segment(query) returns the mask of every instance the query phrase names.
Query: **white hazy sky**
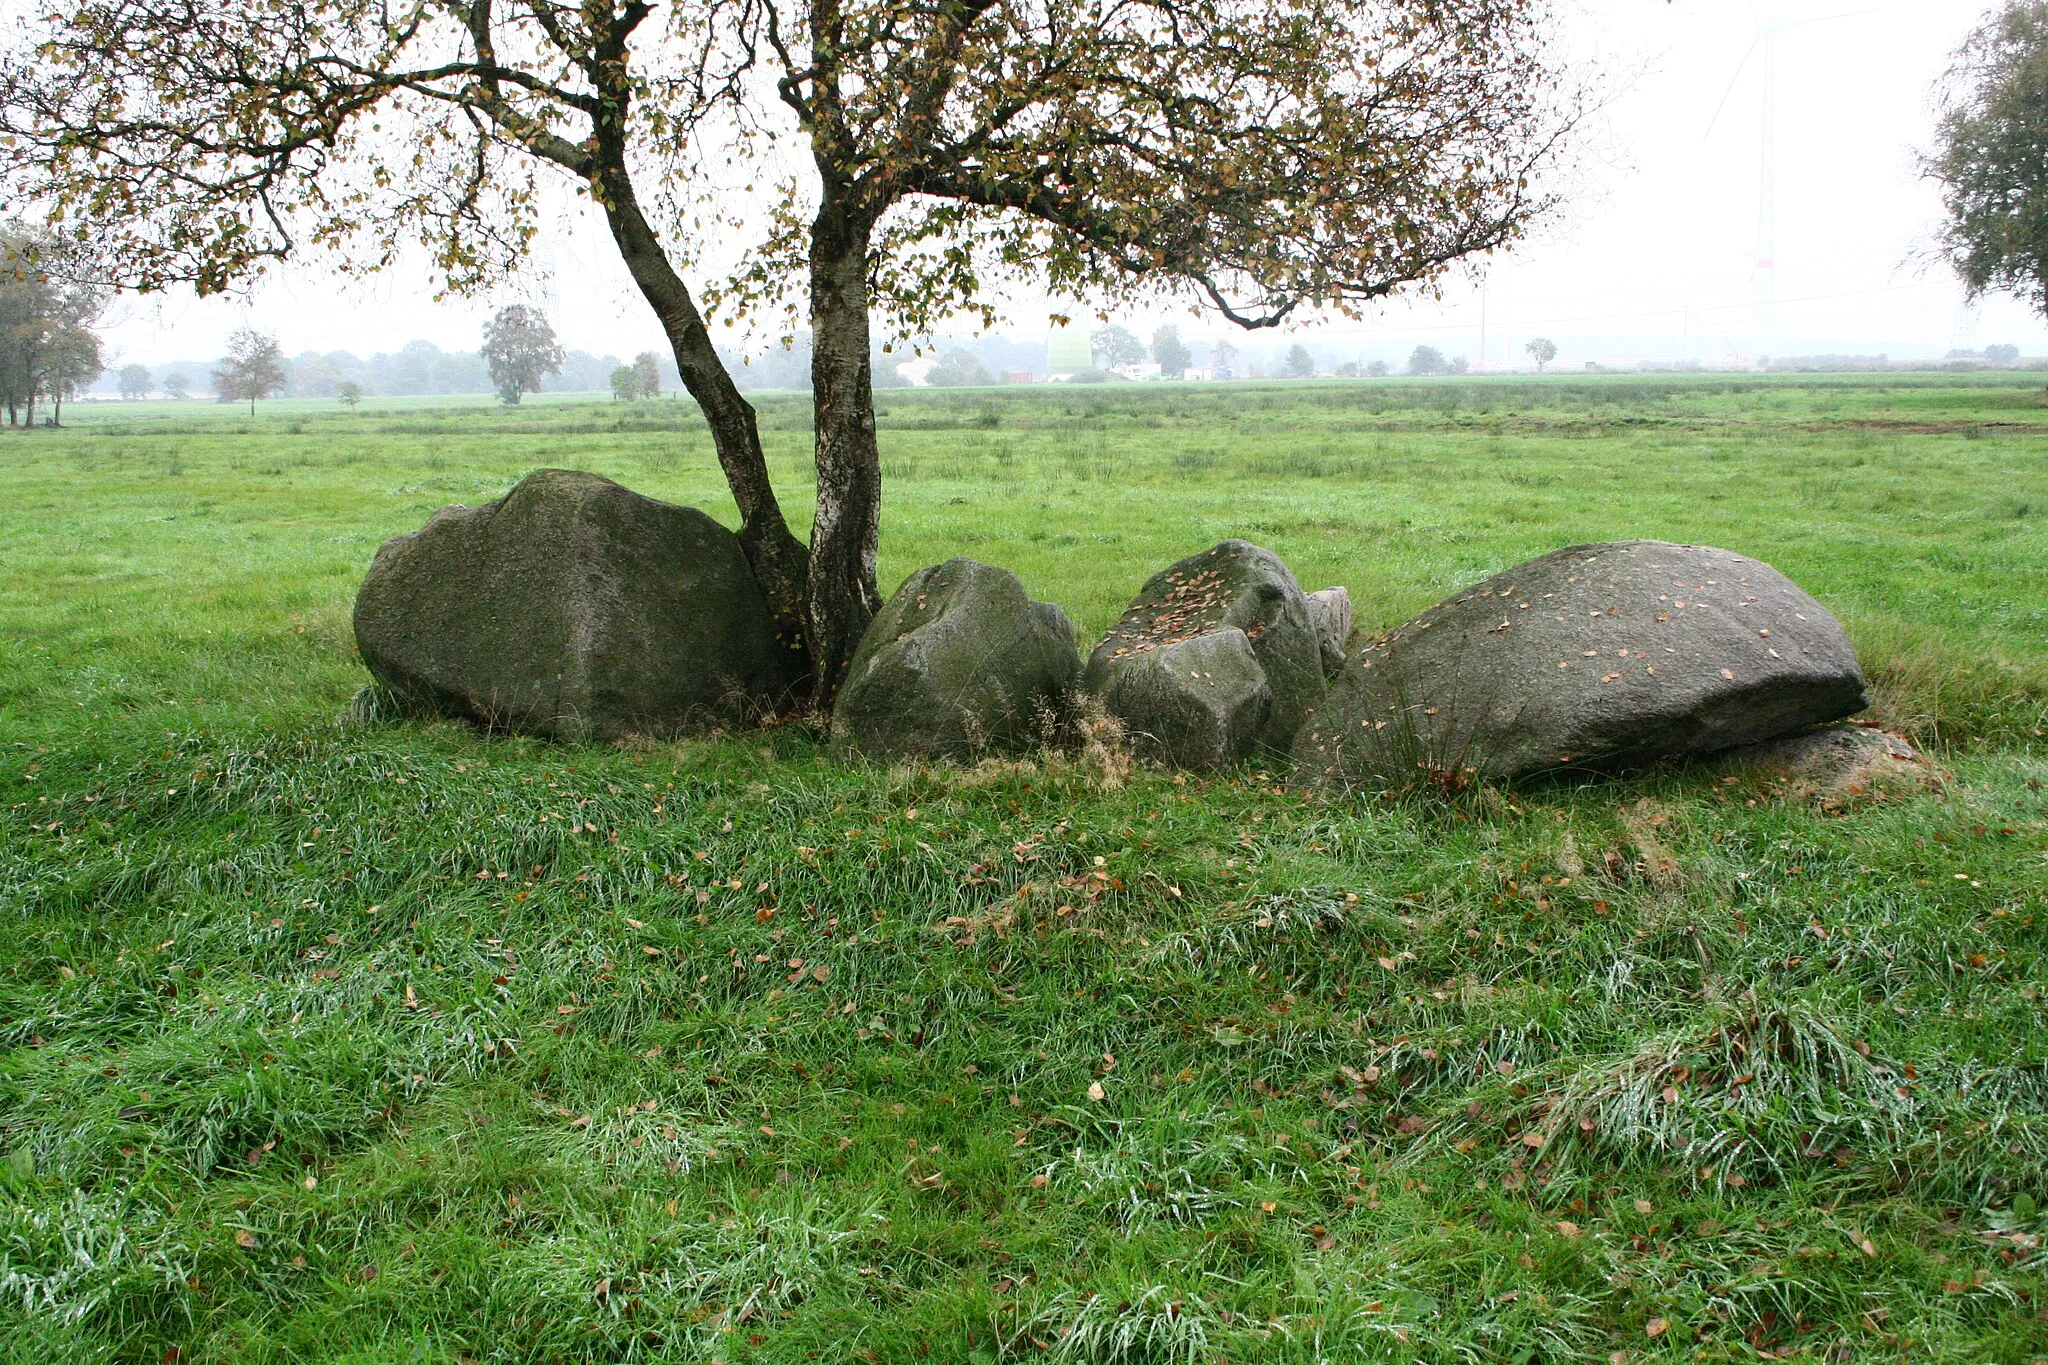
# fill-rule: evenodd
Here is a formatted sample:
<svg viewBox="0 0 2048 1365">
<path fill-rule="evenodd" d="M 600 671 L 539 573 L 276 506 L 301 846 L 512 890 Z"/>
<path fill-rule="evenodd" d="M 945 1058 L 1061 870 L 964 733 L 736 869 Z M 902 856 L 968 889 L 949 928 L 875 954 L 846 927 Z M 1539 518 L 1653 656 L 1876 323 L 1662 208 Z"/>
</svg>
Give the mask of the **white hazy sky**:
<svg viewBox="0 0 2048 1365">
<path fill-rule="evenodd" d="M 1596 150 L 1566 211 L 1516 252 L 1491 264 L 1484 302 L 1490 364 L 1514 363 L 1527 337 L 1548 334 L 1563 344 L 1566 362 L 1634 356 L 1711 359 L 1827 352 L 1921 356 L 2005 341 L 2048 353 L 2048 327 L 2015 301 L 1995 298 L 1969 309 L 1951 278 L 1925 258 L 1938 218 L 1938 196 L 1916 171 L 1915 154 L 1932 136 L 1932 86 L 1963 36 L 1990 8 L 1989 0 L 1757 0 L 1565 0 L 1574 10 L 1572 39 L 1619 88 L 1596 129 Z M 287 351 L 346 349 L 366 354 L 422 337 L 451 349 L 472 347 L 493 301 L 435 303 L 427 279 L 396 274 L 345 291 L 312 271 L 281 274 L 248 300 L 124 299 L 110 316 L 109 342 L 123 362 L 202 358 L 218 354 L 230 329 L 245 322 L 279 335 Z M 545 239 L 536 263 L 552 282 L 541 292 L 567 345 L 624 354 L 659 345 L 659 331 L 592 223 L 566 214 Z M 1460 279 L 1438 301 L 1397 302 L 1364 326 L 1313 328 L 1317 349 L 1395 358 L 1421 340 L 1480 360 L 1481 291 Z M 1753 49 L 1759 18 L 1817 18 L 1857 12 L 1787 31 L 1777 40 L 1777 325 L 1760 325 L 1753 303 L 1762 123 L 1762 63 Z M 1045 334 L 1044 303 L 1020 295 L 1001 330 L 1022 340 Z M 1222 335 L 1218 323 L 1181 319 L 1190 336 Z"/>
</svg>

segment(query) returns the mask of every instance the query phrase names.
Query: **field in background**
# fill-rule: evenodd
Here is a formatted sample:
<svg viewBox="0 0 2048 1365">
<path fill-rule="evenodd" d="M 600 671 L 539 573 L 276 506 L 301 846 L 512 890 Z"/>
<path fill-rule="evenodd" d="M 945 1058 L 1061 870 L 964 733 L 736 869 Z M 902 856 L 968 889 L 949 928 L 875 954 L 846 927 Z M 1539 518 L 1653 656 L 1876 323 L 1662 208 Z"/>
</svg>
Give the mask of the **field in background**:
<svg viewBox="0 0 2048 1365">
<path fill-rule="evenodd" d="M 2048 395 L 2013 376 L 1637 378 L 884 392 L 884 584 L 955 553 L 1007 566 L 1098 633 L 1151 571 L 1232 534 L 1276 549 L 1309 588 L 1346 583 L 1365 629 L 1386 628 L 1472 579 L 1569 542 L 1639 536 L 1714 543 L 1773 562 L 1844 617 L 1890 721 L 1938 750 L 1957 778 L 1944 793 L 1832 815 L 1693 772 L 1476 798 L 1322 803 L 1277 789 L 1280 773 L 1118 782 L 1059 758 L 969 770 L 837 770 L 799 732 L 631 749 L 572 749 L 441 725 L 351 726 L 350 596 L 377 544 L 449 501 L 483 502 L 538 465 L 582 467 L 732 520 L 708 442 L 685 404 L 268 403 L 257 416 L 193 404 L 77 407 L 71 429 L 0 438 L 0 1282 L 0 1360 L 625 1360 L 1219 1360 L 1709 1358 L 2048 1359 L 2039 1204 L 2048 1201 L 2048 1027 L 2040 1018 L 2048 837 Z M 770 460 L 792 514 L 807 500 L 808 400 L 758 395 Z"/>
</svg>

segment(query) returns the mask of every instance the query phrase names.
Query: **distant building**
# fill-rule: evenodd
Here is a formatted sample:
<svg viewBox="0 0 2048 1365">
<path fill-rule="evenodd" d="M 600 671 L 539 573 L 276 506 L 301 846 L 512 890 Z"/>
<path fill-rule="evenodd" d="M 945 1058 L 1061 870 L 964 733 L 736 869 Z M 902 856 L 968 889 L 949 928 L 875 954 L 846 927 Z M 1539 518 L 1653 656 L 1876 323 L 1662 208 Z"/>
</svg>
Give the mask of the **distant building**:
<svg viewBox="0 0 2048 1365">
<path fill-rule="evenodd" d="M 1028 385 L 1034 383 L 1037 377 L 1030 371 L 1014 371 L 1006 374 L 1005 383 L 1013 385 Z"/>
<path fill-rule="evenodd" d="M 1125 379 L 1135 381 L 1157 380 L 1161 378 L 1161 368 L 1157 363 L 1149 362 L 1133 364 L 1115 367 L 1112 372 Z"/>
</svg>

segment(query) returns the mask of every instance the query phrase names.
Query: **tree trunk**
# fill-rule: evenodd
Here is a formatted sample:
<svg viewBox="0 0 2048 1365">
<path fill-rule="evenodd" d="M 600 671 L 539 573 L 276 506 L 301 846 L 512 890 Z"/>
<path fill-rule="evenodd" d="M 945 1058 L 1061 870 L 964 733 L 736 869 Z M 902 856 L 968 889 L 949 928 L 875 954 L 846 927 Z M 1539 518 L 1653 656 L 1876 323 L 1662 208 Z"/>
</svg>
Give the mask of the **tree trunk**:
<svg viewBox="0 0 2048 1365">
<path fill-rule="evenodd" d="M 810 276 L 817 497 L 810 552 L 808 619 L 817 708 L 829 709 L 862 636 L 881 603 L 876 578 L 881 482 L 873 406 L 868 288 L 869 223 L 850 214 L 829 186 L 811 232 Z"/>
<path fill-rule="evenodd" d="M 602 178 L 600 199 L 621 256 L 656 315 L 671 346 L 684 386 L 705 415 L 723 471 L 743 521 L 738 537 L 777 620 L 778 635 L 793 649 L 807 647 L 805 620 L 808 576 L 804 545 L 790 530 L 772 487 L 761 443 L 755 411 L 739 392 L 717 351 L 687 286 L 673 268 L 640 209 L 627 176 L 622 170 Z"/>
</svg>

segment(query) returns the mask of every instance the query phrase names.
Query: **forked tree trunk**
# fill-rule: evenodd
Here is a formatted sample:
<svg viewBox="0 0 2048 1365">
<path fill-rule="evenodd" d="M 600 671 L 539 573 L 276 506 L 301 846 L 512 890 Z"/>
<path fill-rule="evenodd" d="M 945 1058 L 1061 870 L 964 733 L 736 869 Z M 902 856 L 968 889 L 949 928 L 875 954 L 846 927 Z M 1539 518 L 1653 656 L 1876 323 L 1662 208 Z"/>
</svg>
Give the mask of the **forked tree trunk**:
<svg viewBox="0 0 2048 1365">
<path fill-rule="evenodd" d="M 638 205 L 629 179 L 622 170 L 604 178 L 601 198 L 616 245 L 641 292 L 653 308 L 676 359 L 682 383 L 705 415 L 718 457 L 741 516 L 740 541 L 775 616 L 779 635 L 791 649 L 810 647 L 806 621 L 808 571 L 805 548 L 789 528 L 770 483 L 754 410 L 739 392 L 717 351 L 687 286 L 673 268 Z"/>
<path fill-rule="evenodd" d="M 829 709 L 866 628 L 882 604 L 876 581 L 881 482 L 873 408 L 868 292 L 869 223 L 852 216 L 829 190 L 813 226 L 810 273 L 817 497 L 809 560 L 808 626 L 817 708 Z"/>
</svg>

